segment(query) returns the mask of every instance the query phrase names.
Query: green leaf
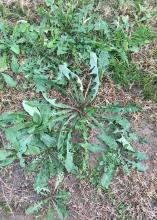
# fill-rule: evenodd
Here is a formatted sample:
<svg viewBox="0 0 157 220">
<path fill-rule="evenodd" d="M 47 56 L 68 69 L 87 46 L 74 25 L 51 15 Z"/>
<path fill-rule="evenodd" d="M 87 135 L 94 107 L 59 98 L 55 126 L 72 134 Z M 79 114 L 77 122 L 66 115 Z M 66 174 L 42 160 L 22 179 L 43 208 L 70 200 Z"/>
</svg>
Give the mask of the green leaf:
<svg viewBox="0 0 157 220">
<path fill-rule="evenodd" d="M 108 25 L 105 21 L 101 20 L 95 23 L 95 30 L 97 31 L 99 31 L 103 30 L 106 35 L 108 36 L 109 32 L 109 30 Z"/>
<path fill-rule="evenodd" d="M 63 40 L 65 39 L 61 37 L 59 40 L 59 41 L 57 45 L 57 55 L 59 56 L 63 54 L 66 54 L 68 50 L 67 44 L 65 40 Z"/>
<path fill-rule="evenodd" d="M 113 104 L 103 105 L 100 107 L 102 108 L 106 111 L 104 112 L 111 112 L 118 113 L 122 112 L 122 107 L 118 104 L 120 103 L 111 103 Z"/>
<path fill-rule="evenodd" d="M 72 148 L 72 146 L 70 142 L 71 137 L 71 133 L 68 134 L 67 143 L 67 151 L 65 163 L 65 167 L 69 173 L 70 172 L 72 171 L 74 167 L 73 158 L 73 153 L 71 152 Z"/>
<path fill-rule="evenodd" d="M 126 113 L 131 113 L 138 112 L 140 108 L 139 109 L 139 105 L 138 107 L 137 105 L 133 103 L 129 103 L 128 105 L 124 107 L 123 112 Z"/>
<path fill-rule="evenodd" d="M 38 157 L 34 159 L 27 165 L 26 170 L 27 174 L 28 173 L 36 171 L 38 167 L 41 163 L 41 159 L 42 158 Z"/>
<path fill-rule="evenodd" d="M 8 69 L 7 58 L 7 57 L 4 53 L 3 56 L 0 57 L 0 72 L 2 72 Z"/>
<path fill-rule="evenodd" d="M 4 150 L 0 150 L 0 161 L 2 161 L 6 159 L 6 158 L 12 154 L 10 151 Z"/>
<path fill-rule="evenodd" d="M 14 156 L 10 157 L 5 159 L 6 160 L 0 161 L 0 168 L 3 167 L 7 166 L 13 163 L 15 159 L 16 160 L 17 159 L 16 156 Z"/>
<path fill-rule="evenodd" d="M 98 92 L 99 87 L 100 83 L 98 70 L 97 63 L 97 55 L 93 52 L 90 53 L 90 58 L 91 74 L 90 72 L 91 78 L 91 82 L 88 94 L 87 99 L 88 102 L 92 102 L 95 98 Z"/>
<path fill-rule="evenodd" d="M 38 202 L 33 204 L 27 208 L 25 212 L 26 212 L 27 215 L 32 215 L 30 214 L 38 213 L 38 212 L 42 207 L 44 205 L 48 203 L 48 200 L 47 199 L 45 200 L 38 201 Z"/>
<path fill-rule="evenodd" d="M 4 32 L 5 30 L 5 28 L 4 21 L 1 21 L 0 26 L 0 31 Z M 3 9 L 3 6 L 2 7 Z"/>
<path fill-rule="evenodd" d="M 119 55 L 123 61 L 127 63 L 128 65 L 128 54 L 121 48 L 122 49 L 117 49 L 117 51 L 119 54 Z"/>
<path fill-rule="evenodd" d="M 117 143 L 114 139 L 115 138 L 113 138 L 107 134 L 106 135 L 105 131 L 101 131 L 101 134 L 98 135 L 98 138 L 103 141 L 106 145 L 113 149 L 117 149 L 118 148 L 118 144 Z"/>
<path fill-rule="evenodd" d="M 65 104 L 60 103 L 56 103 L 56 99 L 51 99 L 47 97 L 46 93 L 42 93 L 43 95 L 43 96 L 47 102 L 48 102 L 55 108 L 69 109 L 71 109 L 71 107 Z"/>
<path fill-rule="evenodd" d="M 8 75 L 9 74 L 1 73 L 4 79 L 4 80 L 9 87 L 16 87 L 16 83 L 13 79 L 13 78 Z"/>
<path fill-rule="evenodd" d="M 88 142 L 87 146 L 88 150 L 92 152 L 92 153 L 96 153 L 103 152 L 104 151 L 104 147 L 94 144 L 89 144 Z"/>
<path fill-rule="evenodd" d="M 13 55 L 12 58 L 11 69 L 14 73 L 18 73 L 19 71 L 19 64 L 18 64 L 16 56 Z"/>
<path fill-rule="evenodd" d="M 26 149 L 25 155 L 36 155 L 40 153 L 40 151 L 39 147 L 35 146 L 28 146 L 27 151 Z"/>
<path fill-rule="evenodd" d="M 32 106 L 30 102 L 29 101 L 25 101 L 25 99 L 22 103 L 24 109 L 27 113 L 33 117 L 33 121 L 37 123 L 40 123 L 41 121 L 41 116 L 40 112 L 37 107 Z"/>
<path fill-rule="evenodd" d="M 54 216 L 53 209 L 49 206 L 47 214 L 47 220 L 54 220 Z"/>
<path fill-rule="evenodd" d="M 63 76 L 67 78 L 72 85 L 72 94 L 79 103 L 83 103 L 84 102 L 83 89 L 82 81 L 80 79 L 77 75 L 68 69 L 66 64 L 62 65 L 60 65 L 59 68 L 59 72 L 60 76 Z"/>
<path fill-rule="evenodd" d="M 58 117 L 68 115 L 68 114 L 73 112 L 72 111 L 71 109 L 66 110 L 68 109 L 63 110 L 65 109 L 61 110 L 55 110 L 51 112 L 51 116 L 54 118 L 57 118 L 55 117 L 59 118 Z"/>
<path fill-rule="evenodd" d="M 57 148 L 59 149 L 63 147 L 65 139 L 67 135 L 66 128 L 67 130 L 67 126 L 70 122 L 71 121 L 76 118 L 78 114 L 77 113 L 73 113 L 75 114 L 70 115 L 67 120 L 63 123 L 62 127 L 61 127 L 58 139 Z"/>
<path fill-rule="evenodd" d="M 124 118 L 120 117 L 117 117 L 116 120 L 117 123 L 122 126 L 123 129 L 128 131 L 130 127 L 130 124 L 128 120 Z"/>
<path fill-rule="evenodd" d="M 140 163 L 137 163 L 133 162 L 133 167 L 137 169 L 138 171 L 143 172 L 146 170 L 144 166 Z"/>
<path fill-rule="evenodd" d="M 107 188 L 108 188 L 109 185 L 113 178 L 114 172 L 114 170 L 113 169 L 110 169 L 106 170 L 101 179 L 101 183 L 102 187 Z"/>
<path fill-rule="evenodd" d="M 24 109 L 28 114 L 32 116 L 36 113 L 36 114 L 40 115 L 40 113 L 37 107 L 31 106 L 31 103 L 28 101 L 23 100 L 22 104 Z"/>
<path fill-rule="evenodd" d="M 38 193 L 43 192 L 41 191 L 46 191 L 48 190 L 47 186 L 49 178 L 50 178 L 49 174 L 49 170 L 45 167 L 42 167 L 42 168 L 37 174 L 35 178 L 35 181 L 33 185 L 34 186 L 34 190 Z"/>
<path fill-rule="evenodd" d="M 70 80 L 72 72 L 70 72 L 72 71 L 67 68 L 67 64 L 63 64 L 65 65 L 60 65 L 59 68 L 59 72 L 61 76 L 65 76 L 68 80 Z"/>
<path fill-rule="evenodd" d="M 90 64 L 91 70 L 92 70 L 94 71 L 90 73 L 93 75 L 98 75 L 98 71 L 97 62 L 97 57 L 96 53 L 92 52 L 90 54 Z"/>
<path fill-rule="evenodd" d="M 38 75 L 40 74 L 36 75 L 34 73 L 33 80 L 35 82 L 36 86 L 36 90 L 37 94 L 39 92 L 45 92 L 47 88 L 48 86 L 49 88 L 49 86 L 51 82 L 52 81 L 48 81 L 48 80 L 47 76 L 46 76 L 42 74 Z"/>
<path fill-rule="evenodd" d="M 54 4 L 52 0 L 45 0 L 46 5 L 49 6 L 53 6 L 53 4 Z"/>
<path fill-rule="evenodd" d="M 136 53 L 138 53 L 139 52 L 140 48 L 136 46 L 133 46 L 129 48 L 129 51 Z"/>
<path fill-rule="evenodd" d="M 130 144 L 128 140 L 123 136 L 121 138 L 116 141 L 120 141 L 118 142 L 122 143 L 123 147 L 127 150 L 133 152 L 135 152 L 133 148 Z"/>
<path fill-rule="evenodd" d="M 24 31 L 25 33 L 30 25 L 29 22 L 28 24 L 26 20 L 21 20 L 21 22 L 18 28 L 19 28 L 20 32 L 24 33 Z"/>
<path fill-rule="evenodd" d="M 127 53 L 128 49 L 128 45 L 129 47 L 128 40 L 126 39 L 124 39 L 123 46 L 124 49 Z"/>
<path fill-rule="evenodd" d="M 71 114 L 72 113 L 67 113 L 67 114 L 55 117 L 50 119 L 49 124 L 48 122 L 48 127 L 50 131 L 53 129 L 56 124 L 56 123 L 60 122 L 58 123 L 63 123 L 65 119 L 66 121 L 68 117 L 69 118 Z"/>
<path fill-rule="evenodd" d="M 98 64 L 99 62 L 99 67 L 101 71 L 102 72 L 106 70 L 109 64 L 109 55 L 108 51 L 101 51 L 99 55 Z"/>
<path fill-rule="evenodd" d="M 6 112 L 0 115 L 0 121 L 10 122 L 14 121 L 15 123 L 16 120 L 20 122 L 20 121 L 24 119 L 25 115 L 23 112 Z"/>
<path fill-rule="evenodd" d="M 47 46 L 47 48 L 51 48 L 55 47 L 56 39 L 51 39 L 53 40 L 48 41 Z"/>
<path fill-rule="evenodd" d="M 14 44 L 12 44 L 10 48 L 14 53 L 19 54 L 20 54 L 20 50 L 19 45 L 18 46 L 15 42 Z"/>
<path fill-rule="evenodd" d="M 20 146 L 18 150 L 18 151 L 21 155 L 26 152 L 27 148 L 27 146 L 28 146 L 32 143 L 33 139 L 33 135 L 31 134 L 25 134 L 27 135 L 22 135 L 24 136 L 20 137 L 19 144 L 20 142 Z"/>
<path fill-rule="evenodd" d="M 143 160 L 148 160 L 149 158 L 146 154 L 138 151 L 136 151 L 134 155 L 138 158 L 137 159 L 142 161 Z"/>
<path fill-rule="evenodd" d="M 5 45 L 0 43 L 0 50 L 5 50 L 6 49 Z"/>
<path fill-rule="evenodd" d="M 54 147 L 52 148 L 56 147 L 56 139 L 53 137 L 52 137 L 49 135 L 45 133 L 44 133 L 40 135 L 40 139 L 46 146 L 50 148 L 50 147 Z"/>
<path fill-rule="evenodd" d="M 5 131 L 5 135 L 7 140 L 13 145 L 15 149 L 19 149 L 19 145 L 20 146 L 18 139 L 17 141 L 17 132 L 16 128 L 12 127 L 11 128 L 7 128 Z"/>
<path fill-rule="evenodd" d="M 64 179 L 64 172 L 60 171 L 57 175 L 55 185 L 55 191 L 63 181 Z"/>
<path fill-rule="evenodd" d="M 57 212 L 59 220 L 63 220 L 64 218 L 61 208 L 55 203 L 54 204 L 55 208 Z"/>
</svg>

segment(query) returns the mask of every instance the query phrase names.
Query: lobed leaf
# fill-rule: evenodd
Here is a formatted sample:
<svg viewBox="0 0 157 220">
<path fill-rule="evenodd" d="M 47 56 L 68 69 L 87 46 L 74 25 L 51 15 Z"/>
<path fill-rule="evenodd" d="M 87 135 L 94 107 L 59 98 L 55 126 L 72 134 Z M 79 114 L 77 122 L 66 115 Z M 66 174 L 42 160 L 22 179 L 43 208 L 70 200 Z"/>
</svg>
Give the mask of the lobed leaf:
<svg viewBox="0 0 157 220">
<path fill-rule="evenodd" d="M 26 214 L 30 215 L 38 212 L 42 207 L 44 205 L 48 203 L 48 202 L 47 198 L 46 200 L 42 200 L 35 203 L 28 207 L 25 212 L 26 212 Z"/>
<path fill-rule="evenodd" d="M 9 87 L 16 87 L 16 83 L 13 79 L 12 77 L 7 74 L 3 73 L 1 73 L 3 77 L 4 80 Z"/>
<path fill-rule="evenodd" d="M 11 157 L 4 159 L 6 160 L 0 161 L 0 168 L 6 167 L 7 166 L 11 164 L 16 160 L 16 156 L 11 156 Z"/>
<path fill-rule="evenodd" d="M 14 53 L 18 55 L 19 53 L 20 55 L 20 49 L 19 45 L 18 45 L 15 43 L 13 43 L 10 48 Z"/>
<path fill-rule="evenodd" d="M 114 172 L 114 170 L 112 169 L 107 169 L 104 173 L 101 179 L 101 183 L 102 187 L 107 188 L 108 188 L 109 185 L 113 178 Z"/>
<path fill-rule="evenodd" d="M 143 160 L 148 160 L 149 158 L 146 154 L 138 151 L 136 151 L 134 155 L 135 155 L 137 159 L 142 161 Z"/>
<path fill-rule="evenodd" d="M 47 220 L 54 220 L 54 214 L 53 210 L 51 206 L 49 206 L 47 213 Z"/>
<path fill-rule="evenodd" d="M 56 103 L 56 99 L 51 99 L 47 97 L 46 93 L 42 93 L 44 98 L 45 98 L 45 100 L 51 104 L 54 108 L 68 109 L 71 109 L 71 106 L 64 104 L 60 103 Z"/>
<path fill-rule="evenodd" d="M 115 139 L 109 135 L 104 131 L 101 131 L 101 134 L 98 135 L 98 138 L 102 140 L 108 147 L 109 145 L 109 148 L 116 149 L 118 148 L 118 145 Z"/>
<path fill-rule="evenodd" d="M 15 73 L 19 73 L 19 64 L 18 64 L 16 56 L 13 55 L 12 58 L 11 66 L 11 70 Z"/>
<path fill-rule="evenodd" d="M 132 152 L 136 152 L 135 151 L 127 139 L 123 136 L 121 138 L 117 140 L 118 142 L 122 143 L 123 147 L 127 150 Z"/>
<path fill-rule="evenodd" d="M 7 55 L 6 54 L 2 54 L 4 55 L 0 57 L 0 72 L 2 72 L 8 69 L 7 59 Z"/>
<path fill-rule="evenodd" d="M 74 73 L 67 68 L 66 64 L 62 65 L 59 66 L 60 75 L 66 77 L 69 81 L 71 83 L 73 92 L 76 99 L 79 103 L 83 103 L 84 102 L 83 91 L 83 86 L 81 81 L 79 77 Z"/>
<path fill-rule="evenodd" d="M 22 103 L 24 109 L 27 113 L 33 117 L 33 121 L 37 123 L 40 123 L 41 121 L 41 116 L 40 112 L 37 107 L 32 106 L 30 102 L 24 100 Z"/>
<path fill-rule="evenodd" d="M 65 167 L 69 173 L 70 172 L 72 171 L 74 167 L 73 158 L 73 153 L 71 152 L 72 148 L 72 144 L 70 142 L 71 137 L 71 133 L 68 134 L 67 143 L 67 150 L 65 162 Z"/>
<path fill-rule="evenodd" d="M 53 137 L 45 133 L 44 133 L 40 135 L 40 139 L 48 148 L 52 147 L 53 149 L 56 145 L 56 139 Z"/>
<path fill-rule="evenodd" d="M 0 149 L 0 161 L 3 161 L 7 159 L 7 157 L 11 155 L 13 153 L 11 151 L 3 150 L 5 149 Z"/>
<path fill-rule="evenodd" d="M 29 147 L 28 145 L 27 151 L 26 149 L 25 155 L 30 155 L 31 156 L 40 154 L 40 148 L 39 147 L 30 145 Z"/>
<path fill-rule="evenodd" d="M 90 55 L 90 64 L 91 74 L 90 72 L 91 78 L 91 83 L 89 89 L 89 91 L 87 97 L 87 102 L 90 103 L 94 100 L 98 92 L 98 91 L 100 84 L 98 69 L 97 62 L 97 55 L 93 52 L 91 52 Z"/>
<path fill-rule="evenodd" d="M 77 117 L 77 115 L 79 114 L 75 113 L 71 115 L 70 115 L 68 119 L 64 122 L 60 130 L 59 137 L 58 136 L 58 141 L 57 145 L 58 149 L 61 149 L 63 147 L 65 139 L 66 139 L 68 129 L 67 129 L 70 122 Z"/>
</svg>

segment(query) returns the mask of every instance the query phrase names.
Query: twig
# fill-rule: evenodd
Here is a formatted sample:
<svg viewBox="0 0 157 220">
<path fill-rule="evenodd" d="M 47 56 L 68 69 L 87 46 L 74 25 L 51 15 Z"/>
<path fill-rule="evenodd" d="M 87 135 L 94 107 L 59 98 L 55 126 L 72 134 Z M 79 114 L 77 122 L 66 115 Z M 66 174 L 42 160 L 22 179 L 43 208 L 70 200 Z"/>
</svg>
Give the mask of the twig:
<svg viewBox="0 0 157 220">
<path fill-rule="evenodd" d="M 85 100 L 86 98 L 91 84 L 91 79 L 92 81 L 91 77 L 90 80 L 88 84 L 87 88 L 85 92 Z"/>
<path fill-rule="evenodd" d="M 5 184 L 5 188 L 8 188 L 6 189 L 11 190 L 11 188 L 7 186 L 7 185 L 0 177 L 0 181 L 4 186 Z"/>
<path fill-rule="evenodd" d="M 3 186 L 2 185 L 2 190 L 5 201 L 13 217 L 14 219 L 15 217 L 14 213 L 6 197 Z"/>
</svg>

